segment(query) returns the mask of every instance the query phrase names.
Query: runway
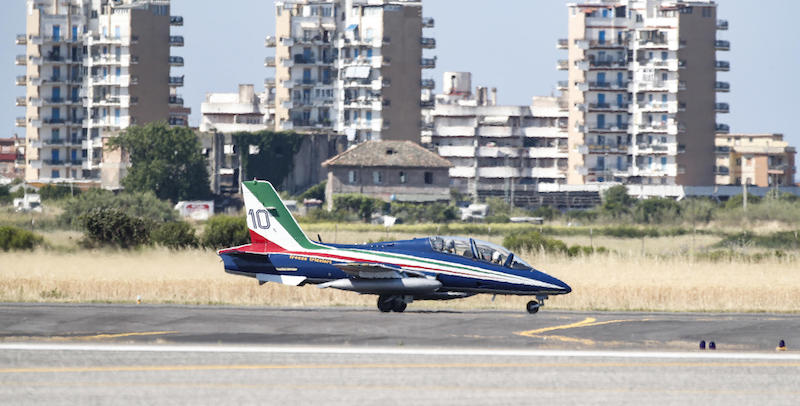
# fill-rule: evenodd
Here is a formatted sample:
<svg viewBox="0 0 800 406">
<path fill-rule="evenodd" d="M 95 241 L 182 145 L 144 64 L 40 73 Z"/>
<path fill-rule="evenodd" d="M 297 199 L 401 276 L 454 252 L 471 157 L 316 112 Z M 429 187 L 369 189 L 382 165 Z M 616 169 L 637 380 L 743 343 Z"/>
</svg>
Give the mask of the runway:
<svg viewBox="0 0 800 406">
<path fill-rule="evenodd" d="M 103 342 L 328 345 L 505 348 L 662 350 L 696 350 L 701 340 L 714 341 L 720 351 L 773 351 L 780 339 L 800 345 L 800 315 L 770 314 L 745 314 L 570 312 L 544 309 L 534 316 L 521 311 L 430 311 L 410 309 L 403 313 L 380 313 L 375 309 L 353 308 L 257 308 L 212 306 L 55 304 L 0 304 L 0 341 L 47 341 Z"/>
<path fill-rule="evenodd" d="M 401 314 L 383 314 L 371 309 L 292 309 L 180 306 L 2 304 L 0 312 L 0 397 L 11 404 L 140 403 L 212 404 L 251 403 L 284 404 L 304 403 L 331 404 L 494 404 L 555 402 L 559 404 L 613 403 L 618 404 L 724 404 L 739 403 L 794 404 L 800 393 L 800 353 L 792 351 L 792 343 L 800 343 L 800 315 L 730 314 L 607 313 L 543 311 L 535 316 L 520 312 L 475 311 L 471 312 L 411 311 Z M 717 351 L 697 349 L 700 340 L 716 341 Z M 776 353 L 775 346 L 782 337 L 790 350 Z"/>
</svg>

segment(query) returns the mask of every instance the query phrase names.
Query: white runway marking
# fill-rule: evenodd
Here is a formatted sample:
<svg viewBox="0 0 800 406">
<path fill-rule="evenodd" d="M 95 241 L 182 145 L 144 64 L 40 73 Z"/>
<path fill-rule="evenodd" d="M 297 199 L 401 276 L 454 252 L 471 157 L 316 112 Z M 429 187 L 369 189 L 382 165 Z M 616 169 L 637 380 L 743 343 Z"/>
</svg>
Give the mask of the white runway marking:
<svg viewBox="0 0 800 406">
<path fill-rule="evenodd" d="M 777 361 L 800 360 L 800 353 L 759 353 L 705 352 L 658 352 L 636 351 L 579 351 L 557 350 L 519 350 L 452 348 L 405 348 L 383 347 L 344 347 L 322 346 L 270 346 L 202 345 L 145 345 L 75 344 L 23 343 L 0 343 L 0 350 L 39 351 L 79 351 L 102 352 L 183 352 L 206 353 L 270 353 L 293 354 L 340 354 L 363 355 L 411 355 L 434 356 L 481 356 L 504 357 L 545 357 L 592 358 L 655 359 L 705 359 L 728 360 L 773 360 Z"/>
</svg>

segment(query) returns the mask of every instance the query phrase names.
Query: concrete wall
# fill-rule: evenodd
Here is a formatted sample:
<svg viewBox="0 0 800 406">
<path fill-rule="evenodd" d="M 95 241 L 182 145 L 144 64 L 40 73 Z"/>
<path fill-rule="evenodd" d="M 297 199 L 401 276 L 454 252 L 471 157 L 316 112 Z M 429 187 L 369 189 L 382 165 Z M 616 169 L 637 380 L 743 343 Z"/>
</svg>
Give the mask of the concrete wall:
<svg viewBox="0 0 800 406">
<path fill-rule="evenodd" d="M 361 194 L 391 202 L 393 195 L 397 201 L 439 201 L 449 199 L 449 176 L 447 168 L 409 168 L 387 167 L 349 167 L 337 166 L 328 168 L 326 191 L 326 203 L 329 210 L 333 208 L 333 196 L 340 194 Z M 380 171 L 383 175 L 381 184 L 375 184 L 373 176 L 374 171 Z M 425 172 L 433 173 L 433 184 L 424 184 Z M 353 183 L 349 182 L 349 171 L 355 171 L 358 179 Z M 400 183 L 400 171 L 406 174 L 406 183 Z"/>
</svg>

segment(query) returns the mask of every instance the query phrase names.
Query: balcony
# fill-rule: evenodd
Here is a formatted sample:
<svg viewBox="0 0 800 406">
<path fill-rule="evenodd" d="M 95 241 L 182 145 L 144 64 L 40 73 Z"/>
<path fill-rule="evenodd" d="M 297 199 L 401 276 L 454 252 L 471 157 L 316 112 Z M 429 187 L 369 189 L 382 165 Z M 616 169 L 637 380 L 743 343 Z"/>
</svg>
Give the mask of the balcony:
<svg viewBox="0 0 800 406">
<path fill-rule="evenodd" d="M 588 86 L 589 90 L 604 90 L 608 91 L 611 90 L 628 91 L 628 86 L 629 82 L 589 82 Z"/>
<path fill-rule="evenodd" d="M 561 38 L 557 40 L 556 48 L 559 49 L 568 49 L 568 39 L 565 38 Z"/>
<path fill-rule="evenodd" d="M 420 107 L 423 108 L 433 108 L 435 104 L 436 103 L 432 100 L 422 100 L 424 101 L 420 101 Z"/>
<path fill-rule="evenodd" d="M 627 103 L 616 104 L 604 103 L 589 103 L 588 108 L 589 111 L 627 111 L 629 104 Z"/>
<path fill-rule="evenodd" d="M 730 84 L 727 82 L 722 82 L 718 81 L 716 82 L 715 83 L 715 91 L 720 92 L 729 92 L 730 90 Z"/>
<path fill-rule="evenodd" d="M 61 56 L 62 55 L 56 53 L 52 53 L 44 57 L 44 62 L 60 63 L 65 61 L 65 58 Z"/>
<path fill-rule="evenodd" d="M 168 121 L 168 124 L 172 126 L 185 126 L 187 125 L 187 121 L 185 118 L 179 117 L 170 117 Z"/>
<path fill-rule="evenodd" d="M 729 146 L 719 146 L 715 147 L 715 153 L 718 154 L 729 154 L 731 151 L 731 147 Z"/>
<path fill-rule="evenodd" d="M 588 43 L 588 46 L 594 49 L 606 49 L 621 48 L 625 46 L 625 44 L 621 42 L 611 41 L 604 41 L 602 42 L 593 40 Z"/>
<path fill-rule="evenodd" d="M 184 45 L 184 40 L 183 36 L 170 36 L 169 41 L 169 45 L 172 46 L 179 47 L 183 47 Z"/>
<path fill-rule="evenodd" d="M 170 25 L 173 26 L 183 26 L 184 22 L 183 17 L 181 16 L 170 16 Z"/>
<path fill-rule="evenodd" d="M 17 76 L 15 82 L 16 85 L 19 86 L 26 86 L 27 83 L 26 76 Z"/>
<path fill-rule="evenodd" d="M 721 175 L 725 176 L 730 174 L 730 170 L 728 167 L 722 166 L 715 166 L 714 171 L 715 174 L 717 175 Z"/>
<path fill-rule="evenodd" d="M 276 86 L 276 83 L 275 78 L 267 78 L 264 80 L 264 84 L 265 88 L 272 88 Z"/>
<path fill-rule="evenodd" d="M 727 103 L 715 103 L 715 112 L 720 113 L 729 113 L 729 104 Z"/>
<path fill-rule="evenodd" d="M 559 60 L 558 59 L 556 68 L 559 70 L 568 70 L 568 60 Z"/>
<path fill-rule="evenodd" d="M 727 124 L 717 123 L 715 129 L 716 134 L 727 134 L 730 132 L 730 128 Z"/>
<path fill-rule="evenodd" d="M 25 34 L 18 34 L 16 37 L 15 44 L 18 45 L 27 45 L 27 39 Z"/>
<path fill-rule="evenodd" d="M 169 86 L 183 86 L 184 84 L 184 77 L 182 76 L 176 77 L 170 76 L 168 82 Z"/>
<path fill-rule="evenodd" d="M 273 67 L 273 69 L 276 65 L 275 61 L 275 57 L 266 57 L 264 61 L 264 66 L 267 67 Z"/>
<path fill-rule="evenodd" d="M 558 90 L 565 91 L 568 89 L 568 81 L 558 81 L 556 87 Z"/>
<path fill-rule="evenodd" d="M 717 30 L 728 30 L 729 25 L 727 20 L 717 20 L 717 22 L 716 26 Z"/>
<path fill-rule="evenodd" d="M 435 23 L 434 18 L 430 17 L 423 17 L 422 20 L 422 27 L 425 28 L 433 28 Z"/>
<path fill-rule="evenodd" d="M 422 79 L 420 83 L 422 89 L 434 89 L 435 87 L 435 81 L 432 79 Z"/>
<path fill-rule="evenodd" d="M 184 58 L 179 56 L 170 56 L 168 61 L 170 66 L 179 67 L 185 66 L 184 65 Z"/>
<path fill-rule="evenodd" d="M 18 127 L 25 127 L 26 125 L 26 118 L 24 117 L 17 117 L 15 121 L 15 125 Z"/>
<path fill-rule="evenodd" d="M 272 48 L 276 47 L 276 38 L 273 36 L 266 36 L 265 39 L 264 46 L 268 48 Z"/>
<path fill-rule="evenodd" d="M 431 38 L 423 37 L 420 40 L 423 49 L 432 49 L 436 47 L 436 42 L 435 38 Z"/>
<path fill-rule="evenodd" d="M 26 55 L 22 54 L 21 55 L 17 55 L 15 59 L 15 65 L 22 66 L 27 65 L 27 60 Z"/>
<path fill-rule="evenodd" d="M 426 69 L 434 69 L 436 66 L 436 58 L 422 58 L 421 61 L 421 68 Z"/>
<path fill-rule="evenodd" d="M 726 40 L 716 40 L 715 43 L 715 49 L 721 51 L 726 51 L 730 50 L 730 42 Z"/>
<path fill-rule="evenodd" d="M 184 102 L 183 98 L 179 96 L 170 96 L 168 100 L 169 105 L 172 106 L 183 106 Z"/>
<path fill-rule="evenodd" d="M 729 71 L 730 69 L 730 63 L 727 61 L 715 61 L 715 67 L 717 71 Z"/>
<path fill-rule="evenodd" d="M 627 68 L 627 61 L 624 59 L 617 59 L 606 57 L 608 58 L 602 59 L 598 58 L 594 59 L 589 59 L 589 67 L 592 69 L 608 69 L 623 68 Z"/>
</svg>

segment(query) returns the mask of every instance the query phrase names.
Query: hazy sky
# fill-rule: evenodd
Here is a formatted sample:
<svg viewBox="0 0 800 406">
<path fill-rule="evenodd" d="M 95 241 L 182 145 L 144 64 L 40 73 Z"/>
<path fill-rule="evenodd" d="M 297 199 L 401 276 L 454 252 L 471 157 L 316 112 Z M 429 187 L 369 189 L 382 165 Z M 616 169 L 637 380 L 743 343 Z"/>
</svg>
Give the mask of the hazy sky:
<svg viewBox="0 0 800 406">
<path fill-rule="evenodd" d="M 425 56 L 438 56 L 437 69 L 423 71 L 423 77 L 434 78 L 440 90 L 442 71 L 473 71 L 473 85 L 497 86 L 499 102 L 503 104 L 529 104 L 531 96 L 552 94 L 557 80 L 566 80 L 566 72 L 555 70 L 556 59 L 566 58 L 566 52 L 555 49 L 556 39 L 566 37 L 567 12 L 564 0 L 423 0 L 423 15 L 435 18 L 435 28 L 424 30 L 425 35 L 437 38 L 437 49 L 424 51 Z M 731 61 L 731 71 L 718 73 L 718 80 L 731 82 L 731 93 L 719 93 L 718 101 L 731 103 L 731 114 L 717 114 L 717 121 L 729 124 L 733 132 L 782 132 L 794 146 L 800 146 L 800 118 L 794 117 L 800 107 L 800 37 L 794 29 L 800 10 L 800 0 L 719 0 L 719 18 L 729 20 L 730 30 L 718 32 L 718 39 L 731 40 L 731 51 L 717 53 L 719 59 Z M 185 36 L 186 47 L 173 49 L 173 54 L 185 57 L 186 67 L 173 70 L 177 74 L 185 74 L 185 87 L 180 90 L 188 106 L 192 108 L 191 125 L 198 125 L 200 105 L 206 92 L 234 92 L 239 83 L 252 83 L 262 90 L 264 78 L 275 75 L 263 66 L 263 61 L 270 51 L 263 46 L 265 35 L 274 35 L 274 8 L 272 0 L 172 0 L 172 14 L 185 16 L 185 26 L 173 29 L 174 34 Z M 24 0 L 5 0 L 0 27 L 0 52 L 5 62 L 0 63 L 0 136 L 23 135 L 25 129 L 14 127 L 14 118 L 24 115 L 24 109 L 15 107 L 15 98 L 24 94 L 23 88 L 14 86 L 14 77 L 24 74 L 23 68 L 14 65 L 14 55 L 24 53 L 24 47 L 14 45 L 15 34 L 25 32 Z"/>
</svg>

